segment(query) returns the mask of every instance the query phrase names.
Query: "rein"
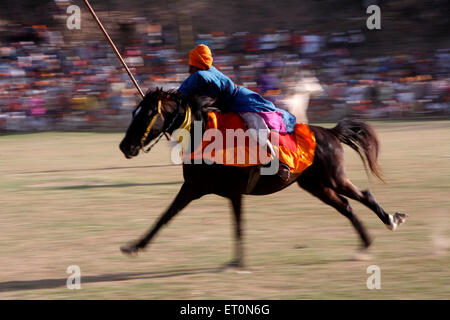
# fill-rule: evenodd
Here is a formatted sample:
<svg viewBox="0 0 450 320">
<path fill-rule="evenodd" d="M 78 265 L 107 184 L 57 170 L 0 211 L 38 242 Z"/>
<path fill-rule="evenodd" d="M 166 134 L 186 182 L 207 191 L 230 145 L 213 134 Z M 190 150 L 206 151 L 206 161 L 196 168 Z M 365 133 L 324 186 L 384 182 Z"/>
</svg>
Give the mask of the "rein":
<svg viewBox="0 0 450 320">
<path fill-rule="evenodd" d="M 156 121 L 158 115 L 162 115 L 161 111 L 161 107 L 162 103 L 161 100 L 158 100 L 158 110 L 157 114 L 154 115 L 151 120 L 142 138 L 141 139 L 141 145 L 143 145 L 143 144 L 147 138 L 149 133 L 151 130 L 153 126 L 155 121 Z"/>
<path fill-rule="evenodd" d="M 161 100 L 158 100 L 158 111 L 152 118 L 141 140 L 142 150 L 146 153 L 148 153 L 160 140 L 171 127 L 174 123 L 178 116 L 179 104 L 177 108 L 177 113 L 175 117 L 174 117 L 169 125 L 166 130 L 164 130 L 159 134 L 154 143 L 153 143 L 146 149 L 144 149 L 144 144 L 158 116 L 163 116 L 161 110 L 162 103 Z M 185 129 L 190 131 L 191 123 L 191 110 L 189 106 L 186 107 L 185 117 L 182 124 L 180 125 L 178 129 Z"/>
</svg>

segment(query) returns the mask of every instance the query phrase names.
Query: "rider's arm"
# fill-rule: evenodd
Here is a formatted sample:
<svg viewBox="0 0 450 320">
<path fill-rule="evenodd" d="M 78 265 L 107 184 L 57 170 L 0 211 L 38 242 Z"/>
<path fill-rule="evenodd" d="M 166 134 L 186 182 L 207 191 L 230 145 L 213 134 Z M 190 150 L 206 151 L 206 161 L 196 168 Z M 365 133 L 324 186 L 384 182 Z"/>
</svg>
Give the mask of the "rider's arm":
<svg viewBox="0 0 450 320">
<path fill-rule="evenodd" d="M 194 95 L 198 93 L 201 88 L 203 84 L 202 77 L 199 76 L 198 72 L 191 74 L 181 85 L 178 89 L 178 91 L 183 97 L 184 98 L 188 100 L 192 98 Z"/>
<path fill-rule="evenodd" d="M 194 112 L 199 111 L 203 112 L 207 112 L 216 109 L 213 105 L 217 99 L 204 94 L 204 90 L 208 85 L 208 81 L 197 72 L 195 72 L 188 77 L 181 85 L 178 90 L 178 92 L 183 98 L 187 100 Z"/>
</svg>

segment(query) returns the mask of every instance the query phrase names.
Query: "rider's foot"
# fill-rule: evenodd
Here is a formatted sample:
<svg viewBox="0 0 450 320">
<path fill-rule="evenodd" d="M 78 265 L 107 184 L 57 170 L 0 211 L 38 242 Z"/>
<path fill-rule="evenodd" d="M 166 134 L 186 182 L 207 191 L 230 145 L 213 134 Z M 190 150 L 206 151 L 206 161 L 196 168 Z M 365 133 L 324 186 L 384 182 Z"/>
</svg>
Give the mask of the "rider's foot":
<svg viewBox="0 0 450 320">
<path fill-rule="evenodd" d="M 285 181 L 288 181 L 291 175 L 290 168 L 285 164 L 280 163 L 280 164 L 278 172 L 278 176 Z"/>
</svg>

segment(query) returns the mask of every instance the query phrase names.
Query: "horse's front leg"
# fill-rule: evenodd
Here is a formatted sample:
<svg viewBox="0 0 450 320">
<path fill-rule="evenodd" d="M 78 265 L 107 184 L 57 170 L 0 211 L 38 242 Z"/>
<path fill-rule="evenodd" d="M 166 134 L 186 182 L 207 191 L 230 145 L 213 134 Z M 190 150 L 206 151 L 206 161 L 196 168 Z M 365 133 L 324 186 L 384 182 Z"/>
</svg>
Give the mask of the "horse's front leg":
<svg viewBox="0 0 450 320">
<path fill-rule="evenodd" d="M 141 249 L 145 248 L 162 226 L 169 222 L 170 220 L 193 200 L 198 199 L 205 194 L 199 190 L 193 185 L 185 182 L 182 186 L 180 190 L 175 199 L 170 206 L 159 219 L 149 231 L 146 235 L 139 240 L 120 247 L 121 251 L 125 254 L 135 254 Z"/>
<path fill-rule="evenodd" d="M 232 204 L 234 221 L 235 233 L 235 247 L 234 258 L 231 262 L 226 265 L 226 267 L 235 267 L 240 268 L 244 267 L 244 253 L 242 231 L 242 195 L 241 194 L 230 197 L 230 199 Z"/>
</svg>

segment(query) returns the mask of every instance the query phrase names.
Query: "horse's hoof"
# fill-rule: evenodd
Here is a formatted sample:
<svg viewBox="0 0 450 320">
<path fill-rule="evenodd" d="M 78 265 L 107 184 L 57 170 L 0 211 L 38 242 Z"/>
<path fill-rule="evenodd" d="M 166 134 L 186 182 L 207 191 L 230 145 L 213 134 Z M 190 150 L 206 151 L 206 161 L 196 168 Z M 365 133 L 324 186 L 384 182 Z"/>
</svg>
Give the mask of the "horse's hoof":
<svg viewBox="0 0 450 320">
<path fill-rule="evenodd" d="M 244 265 L 242 262 L 235 260 L 232 261 L 222 266 L 221 270 L 225 272 L 244 273 L 251 273 L 250 271 L 246 270 L 245 271 Z"/>
<path fill-rule="evenodd" d="M 405 222 L 405 221 L 408 216 L 407 214 L 397 212 L 393 215 L 389 215 L 389 218 L 390 222 L 386 227 L 390 230 L 394 231 L 398 228 L 400 224 Z"/>
<path fill-rule="evenodd" d="M 228 266 L 223 268 L 223 272 L 229 273 L 246 274 L 251 274 L 252 272 L 243 268 L 244 267 L 238 267 Z"/>
<path fill-rule="evenodd" d="M 353 261 L 368 261 L 372 259 L 372 257 L 370 253 L 369 253 L 367 249 L 361 249 L 354 253 L 351 259 Z"/>
<path fill-rule="evenodd" d="M 137 245 L 133 244 L 128 244 L 121 246 L 120 249 L 123 254 L 131 256 L 137 256 L 138 252 L 138 248 Z"/>
</svg>

